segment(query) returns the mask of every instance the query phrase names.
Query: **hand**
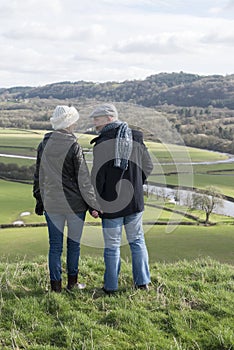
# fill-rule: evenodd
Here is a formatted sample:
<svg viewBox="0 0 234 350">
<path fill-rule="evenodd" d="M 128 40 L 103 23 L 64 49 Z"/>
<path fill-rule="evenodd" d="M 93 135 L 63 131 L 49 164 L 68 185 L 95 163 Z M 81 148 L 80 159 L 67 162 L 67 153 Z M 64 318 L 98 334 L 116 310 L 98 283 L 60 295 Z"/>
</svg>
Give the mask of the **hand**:
<svg viewBox="0 0 234 350">
<path fill-rule="evenodd" d="M 97 217 L 98 219 L 99 215 L 98 211 L 94 210 L 92 210 L 91 213 L 92 217 L 96 219 Z"/>
<path fill-rule="evenodd" d="M 42 216 L 44 212 L 44 210 L 43 203 L 38 201 L 37 201 L 35 209 L 35 213 L 40 216 Z"/>
</svg>

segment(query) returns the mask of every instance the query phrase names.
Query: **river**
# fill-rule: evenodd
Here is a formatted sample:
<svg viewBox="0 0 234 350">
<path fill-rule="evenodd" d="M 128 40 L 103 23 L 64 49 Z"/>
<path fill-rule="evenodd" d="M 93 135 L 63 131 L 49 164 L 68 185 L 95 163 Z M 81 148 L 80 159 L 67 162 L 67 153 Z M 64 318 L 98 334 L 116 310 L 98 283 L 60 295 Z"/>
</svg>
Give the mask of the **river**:
<svg viewBox="0 0 234 350">
<path fill-rule="evenodd" d="M 173 202 L 174 202 L 179 205 L 186 205 L 188 196 L 190 196 L 194 193 L 193 191 L 185 190 L 181 190 L 173 189 L 165 187 L 159 187 L 152 185 L 144 185 L 147 192 L 150 193 L 157 195 L 161 193 L 159 192 L 162 191 L 166 194 L 167 198 Z M 213 210 L 214 213 L 232 217 L 234 217 L 234 203 L 227 200 L 223 200 L 222 202 L 222 206 L 219 206 Z M 178 195 L 179 199 L 176 203 L 175 201 L 175 193 L 176 195 L 178 191 Z"/>
</svg>

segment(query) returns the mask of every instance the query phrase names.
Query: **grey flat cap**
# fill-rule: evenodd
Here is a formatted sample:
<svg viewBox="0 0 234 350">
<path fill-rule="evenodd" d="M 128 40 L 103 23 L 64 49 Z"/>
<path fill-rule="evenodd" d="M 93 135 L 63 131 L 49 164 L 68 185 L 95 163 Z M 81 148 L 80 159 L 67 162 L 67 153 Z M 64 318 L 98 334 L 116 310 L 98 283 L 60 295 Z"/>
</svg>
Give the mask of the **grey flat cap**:
<svg viewBox="0 0 234 350">
<path fill-rule="evenodd" d="M 107 103 L 102 105 L 101 105 L 95 108 L 91 114 L 90 113 L 89 117 L 92 118 L 103 116 L 107 116 L 116 117 L 114 118 L 118 119 L 118 113 L 116 107 L 112 104 Z"/>
</svg>

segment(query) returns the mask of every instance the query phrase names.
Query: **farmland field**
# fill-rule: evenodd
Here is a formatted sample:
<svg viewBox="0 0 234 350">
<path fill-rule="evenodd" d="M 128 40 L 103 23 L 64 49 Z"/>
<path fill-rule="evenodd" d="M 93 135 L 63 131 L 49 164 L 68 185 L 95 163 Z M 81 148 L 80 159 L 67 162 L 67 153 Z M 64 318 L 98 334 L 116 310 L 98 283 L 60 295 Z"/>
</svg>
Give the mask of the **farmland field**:
<svg viewBox="0 0 234 350">
<path fill-rule="evenodd" d="M 178 186 L 187 186 L 192 184 L 196 188 L 204 189 L 207 185 L 208 186 L 212 185 L 219 188 L 221 192 L 225 195 L 234 197 L 234 185 L 233 187 L 234 179 L 234 175 L 225 172 L 221 175 L 207 174 L 180 174 L 178 177 L 178 174 L 164 175 L 159 176 L 151 175 L 149 178 L 151 181 L 163 184 Z M 233 167 L 234 169 L 234 164 Z M 218 170 L 218 166 L 217 167 Z"/>
<path fill-rule="evenodd" d="M 176 226 L 174 230 L 165 225 L 148 226 L 146 222 L 167 222 L 171 220 L 172 213 L 160 208 L 153 208 L 146 205 L 144 216 L 146 238 L 151 262 L 159 261 L 171 262 L 183 259 L 192 260 L 201 257 L 211 257 L 220 261 L 234 264 L 234 253 L 233 219 L 211 214 L 211 221 L 218 222 L 218 225 L 210 227 L 194 226 Z M 164 162 L 188 159 L 196 162 L 203 161 L 212 161 L 225 159 L 227 155 L 190 148 L 184 149 L 180 146 L 165 145 L 147 142 L 149 149 L 157 164 L 150 178 L 152 181 L 159 182 L 161 177 L 163 183 L 176 185 L 179 179 L 184 185 L 191 183 L 191 178 L 195 187 L 203 188 L 211 184 L 218 187 L 225 194 L 234 197 L 234 188 L 233 184 L 234 164 L 194 165 L 185 165 L 191 173 L 169 174 L 164 173 L 183 169 L 174 165 L 165 165 Z M 16 228 L 0 229 L 1 240 L 0 251 L 1 259 L 15 260 L 24 258 L 29 260 L 36 256 L 47 254 L 48 246 L 47 229 L 44 227 Z M 9 224 L 19 220 L 28 223 L 36 223 L 45 222 L 45 218 L 34 215 L 35 200 L 32 195 L 32 186 L 8 181 L 0 180 L 0 201 L 1 205 L 0 224 Z M 8 129 L 0 129 L 0 153 L 36 156 L 36 147 L 43 137 L 44 131 L 31 131 Z M 82 255 L 101 256 L 103 244 L 101 231 L 101 227 L 85 225 L 82 241 Z M 1 157 L 0 162 L 10 163 L 15 162 L 19 165 L 31 165 L 36 162 L 32 160 L 13 158 L 5 158 Z M 78 135 L 79 141 L 84 148 L 90 148 L 89 142 L 94 135 Z M 124 238 L 122 249 L 122 255 L 125 260 L 131 259 L 129 249 Z M 184 223 L 193 221 L 178 213 L 173 213 L 173 220 Z M 194 215 L 204 218 L 204 213 L 198 212 L 193 212 Z M 86 221 L 91 222 L 95 221 L 88 213 Z M 151 198 L 146 198 L 146 204 L 152 203 Z M 165 204 L 169 208 L 173 208 L 173 204 Z M 25 212 L 31 214 L 22 217 Z M 91 153 L 86 158 L 91 159 Z M 187 209 L 181 207 L 181 211 Z M 156 174 L 159 170 L 160 175 Z"/>
<path fill-rule="evenodd" d="M 165 262 L 170 263 L 181 260 L 193 260 L 198 258 L 209 257 L 223 263 L 228 263 L 234 265 L 234 225 L 219 225 L 210 227 L 192 226 L 178 226 L 172 233 L 166 233 L 166 226 L 153 226 L 149 227 L 145 226 L 145 236 L 149 252 L 150 262 Z M 12 228 L 0 230 L 0 236 L 1 240 L 0 251 L 1 261 L 15 261 L 24 259 L 28 261 L 33 259 L 35 262 L 36 256 L 47 255 L 48 249 L 47 227 L 28 228 Z M 85 226 L 82 239 L 81 256 L 88 256 L 101 257 L 103 254 L 103 243 L 101 231 L 101 227 L 89 226 Z M 121 255 L 125 261 L 130 261 L 130 253 L 129 248 L 124 237 Z"/>
<path fill-rule="evenodd" d="M 0 180 L 0 202 L 5 204 L 2 207 L 0 217 L 0 224 L 8 224 L 12 223 L 17 220 L 22 220 L 26 223 L 31 223 L 44 222 L 44 218 L 40 216 L 34 215 L 35 200 L 32 195 L 32 186 L 28 184 L 25 184 L 2 180 Z M 149 221 L 158 220 L 162 221 L 166 221 L 170 219 L 171 213 L 167 211 L 160 209 L 148 207 L 146 205 L 146 208 L 144 216 L 144 220 Z M 183 220 L 187 221 L 189 220 L 178 214 L 173 214 L 174 220 Z M 96 221 L 88 213 L 87 216 L 87 221 Z M 29 212 L 30 215 L 22 217 L 20 215 L 25 212 Z M 146 199 L 146 203 L 149 201 Z"/>
<path fill-rule="evenodd" d="M 220 153 L 201 150 L 189 147 L 184 148 L 183 146 L 171 145 L 165 145 L 160 143 L 150 142 L 145 142 L 150 151 L 153 156 L 161 163 L 165 162 L 191 160 L 195 162 L 202 161 L 213 161 L 225 159 L 228 157 L 225 155 Z M 0 153 L 17 154 L 35 156 L 35 150 L 37 146 L 47 131 L 38 130 L 30 131 L 21 130 L 13 129 L 4 129 L 0 128 Z M 76 134 L 78 138 L 79 143 L 85 148 L 91 148 L 89 141 L 96 135 Z"/>
<path fill-rule="evenodd" d="M 234 163 L 222 163 L 202 165 L 201 164 L 191 165 L 192 162 L 218 161 L 227 159 L 227 155 L 216 152 L 212 152 L 188 147 L 184 147 L 176 145 L 165 145 L 160 143 L 150 142 L 145 142 L 148 148 L 155 164 L 153 172 L 149 179 L 155 182 L 165 184 L 195 187 L 200 188 L 204 188 L 208 185 L 213 185 L 219 187 L 224 194 L 234 197 L 233 174 L 234 176 Z M 36 130 L 35 131 L 16 129 L 0 129 L 0 153 L 36 157 L 36 149 L 43 136 L 46 131 Z M 90 149 L 90 153 L 85 155 L 88 161 L 92 161 L 92 149 L 90 146 L 90 141 L 95 135 L 77 134 L 78 140 L 84 149 Z M 20 166 L 24 165 L 29 166 L 35 164 L 35 160 L 0 157 L 0 162 L 7 164 L 12 163 L 16 163 Z M 184 162 L 189 164 L 182 164 Z"/>
<path fill-rule="evenodd" d="M 215 215 L 210 218 L 219 223 L 217 226 L 210 227 L 192 226 L 175 226 L 175 229 L 170 233 L 171 227 L 165 225 L 161 226 L 145 225 L 144 228 L 151 261 L 161 261 L 170 262 L 182 259 L 194 259 L 198 257 L 202 257 L 209 256 L 222 262 L 234 263 L 234 240 L 233 219 Z M 32 227 L 22 228 L 14 227 L 16 228 L 0 229 L 1 242 L 0 251 L 1 260 L 9 259 L 14 260 L 20 258 L 24 258 L 28 260 L 38 255 L 46 255 L 48 248 L 47 227 Z M 45 222 L 44 217 L 33 214 L 35 202 L 31 194 L 32 187 L 29 185 L 0 180 L 0 202 L 4 204 L 1 209 L 0 223 L 11 223 L 16 220 L 22 220 L 26 223 L 34 222 L 32 223 Z M 82 251 L 84 255 L 102 256 L 103 239 L 102 239 L 101 226 L 85 226 L 82 241 Z M 144 222 L 151 222 L 170 221 L 172 213 L 158 208 L 147 206 L 143 218 Z M 123 240 L 122 255 L 125 260 L 130 258 L 130 253 L 126 241 L 125 234 L 123 234 Z M 178 214 L 173 213 L 173 220 L 188 222 L 192 220 L 190 220 Z M 88 214 L 86 220 L 88 222 L 96 221 L 96 224 L 100 220 L 95 220 Z M 19 215 L 23 212 L 30 212 L 31 215 L 22 217 Z M 154 203 L 154 200 L 146 199 L 146 204 Z M 203 215 L 198 212 L 193 212 L 194 215 Z M 173 208 L 172 203 L 169 207 Z M 184 207 L 181 211 L 186 210 Z"/>
</svg>

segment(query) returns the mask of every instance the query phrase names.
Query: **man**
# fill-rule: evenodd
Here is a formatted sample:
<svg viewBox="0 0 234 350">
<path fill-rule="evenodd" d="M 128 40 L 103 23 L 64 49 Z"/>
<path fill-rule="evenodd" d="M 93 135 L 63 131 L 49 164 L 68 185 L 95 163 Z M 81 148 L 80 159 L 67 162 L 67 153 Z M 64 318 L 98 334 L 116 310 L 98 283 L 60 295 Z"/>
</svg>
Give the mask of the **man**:
<svg viewBox="0 0 234 350">
<path fill-rule="evenodd" d="M 91 174 L 92 182 L 96 191 L 97 199 L 100 204 L 102 211 L 102 225 L 105 245 L 104 252 L 104 259 L 105 267 L 103 291 L 108 294 L 115 293 L 118 289 L 118 278 L 120 270 L 120 250 L 122 228 L 124 225 L 128 242 L 130 246 L 132 258 L 132 268 L 134 284 L 136 288 L 147 289 L 150 281 L 150 276 L 148 260 L 148 254 L 145 242 L 142 224 L 142 216 L 144 208 L 144 201 L 143 184 L 153 169 L 153 165 L 149 154 L 146 147 L 143 142 L 143 136 L 142 132 L 130 129 L 127 124 L 118 120 L 118 113 L 114 104 L 103 104 L 94 109 L 90 116 L 93 120 L 99 135 L 90 142 L 94 144 L 93 155 L 94 155 L 93 166 Z"/>
</svg>

